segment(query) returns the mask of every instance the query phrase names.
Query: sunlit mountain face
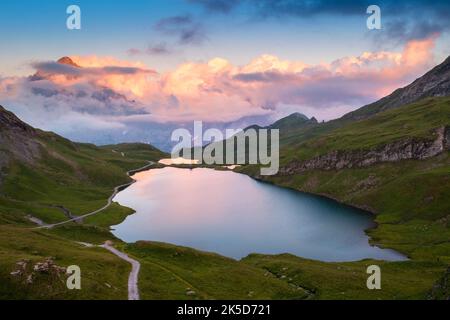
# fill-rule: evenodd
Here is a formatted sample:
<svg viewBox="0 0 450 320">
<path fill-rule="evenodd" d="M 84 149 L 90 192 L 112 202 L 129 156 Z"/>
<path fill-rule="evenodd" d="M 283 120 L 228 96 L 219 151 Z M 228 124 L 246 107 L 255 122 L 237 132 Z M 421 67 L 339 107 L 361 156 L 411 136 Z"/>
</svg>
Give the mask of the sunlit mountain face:
<svg viewBox="0 0 450 320">
<path fill-rule="evenodd" d="M 82 14 L 80 29 L 69 30 L 64 22 L 69 17 L 64 6 L 48 1 L 30 1 L 29 11 L 15 1 L 2 1 L 4 9 L 0 13 L 0 37 L 7 46 L 0 51 L 0 102 L 31 125 L 56 132 L 74 140 L 105 144 L 136 141 L 151 143 L 165 150 L 171 147 L 170 134 L 175 127 L 191 127 L 193 121 L 203 120 L 206 128 L 244 128 L 252 124 L 266 125 L 295 111 L 324 121 L 336 118 L 365 104 L 372 102 L 409 83 L 442 60 L 449 51 L 449 2 L 403 1 L 380 1 L 382 29 L 369 30 L 367 24 L 369 3 L 365 1 L 348 1 L 332 4 L 326 1 L 254 1 L 246 0 L 224 1 L 201 0 L 137 1 L 130 7 L 125 0 L 105 4 L 99 1 L 77 1 Z M 12 17 L 22 16 L 21 24 Z"/>
</svg>

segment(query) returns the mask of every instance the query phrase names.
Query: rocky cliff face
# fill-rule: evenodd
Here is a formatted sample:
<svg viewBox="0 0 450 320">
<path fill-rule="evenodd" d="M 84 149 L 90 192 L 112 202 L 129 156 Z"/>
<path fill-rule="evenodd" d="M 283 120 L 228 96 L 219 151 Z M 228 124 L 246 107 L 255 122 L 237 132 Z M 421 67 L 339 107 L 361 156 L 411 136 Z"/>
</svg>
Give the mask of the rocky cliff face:
<svg viewBox="0 0 450 320">
<path fill-rule="evenodd" d="M 428 97 L 442 97 L 450 95 L 450 56 L 440 65 L 439 65 L 417 80 L 408 86 L 398 90 L 392 95 L 387 98 L 382 110 L 390 109 L 390 108 L 408 104 Z"/>
<path fill-rule="evenodd" d="M 450 150 L 450 129 L 447 127 L 445 130 L 444 148 L 446 150 Z"/>
<path fill-rule="evenodd" d="M 0 105 L 0 184 L 2 179 L 2 173 L 9 163 L 14 159 L 29 163 L 31 162 L 40 156 L 40 146 L 41 144 L 38 140 L 38 131 L 20 120 L 12 113 L 6 110 Z"/>
<path fill-rule="evenodd" d="M 36 133 L 36 130 L 32 127 L 22 121 L 18 118 L 11 112 L 8 111 L 1 106 L 0 107 L 0 131 L 3 132 L 7 130 L 15 131 L 15 132 L 24 134 L 33 135 Z"/>
<path fill-rule="evenodd" d="M 441 127 L 436 130 L 432 140 L 423 140 L 411 138 L 395 142 L 376 148 L 369 150 L 345 151 L 346 152 L 334 151 L 329 153 L 306 161 L 293 161 L 285 167 L 280 169 L 280 174 L 296 174 L 311 170 L 338 170 L 346 168 L 361 168 L 384 162 L 394 162 L 411 159 L 420 160 L 430 158 L 440 154 L 446 150 L 450 150 L 450 127 Z"/>
</svg>

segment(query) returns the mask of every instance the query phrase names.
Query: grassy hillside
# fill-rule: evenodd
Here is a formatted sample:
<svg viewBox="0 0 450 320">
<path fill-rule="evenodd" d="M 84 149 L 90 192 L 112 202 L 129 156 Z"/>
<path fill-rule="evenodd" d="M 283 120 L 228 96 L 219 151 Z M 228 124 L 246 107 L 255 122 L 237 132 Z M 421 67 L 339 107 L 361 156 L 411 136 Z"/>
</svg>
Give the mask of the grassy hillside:
<svg viewBox="0 0 450 320">
<path fill-rule="evenodd" d="M 154 161 L 166 155 L 147 145 L 138 144 L 97 147 L 89 144 L 76 144 L 53 134 L 39 131 L 37 136 L 32 135 L 40 149 L 33 161 L 9 161 L 0 182 L 0 299 L 126 299 L 129 265 L 102 248 L 83 246 L 77 242 L 100 244 L 107 240 L 114 240 L 115 246 L 141 262 L 139 285 L 143 299 L 422 299 L 428 297 L 435 283 L 441 283 L 450 261 L 450 173 L 450 153 L 446 152 L 429 160 L 378 164 L 367 168 L 332 171 L 315 170 L 296 175 L 266 177 L 267 181 L 298 190 L 324 195 L 375 212 L 378 227 L 369 231 L 373 243 L 395 249 L 408 255 L 412 260 L 401 262 L 388 262 L 367 260 L 348 263 L 325 263 L 287 255 L 269 256 L 255 254 L 239 261 L 192 249 L 154 242 L 123 243 L 110 233 L 109 226 L 120 223 L 132 210 L 115 204 L 99 214 L 84 219 L 83 223 L 72 223 L 49 230 L 39 229 L 26 216 L 33 216 L 48 224 L 67 220 L 67 210 L 74 215 L 80 215 L 103 206 L 115 186 L 131 181 L 125 171 L 144 166 L 149 159 Z M 289 126 L 282 134 L 282 164 L 295 159 L 305 159 L 334 150 L 366 149 L 408 137 L 432 139 L 432 129 L 449 124 L 450 98 L 435 98 L 379 114 L 366 120 L 339 125 L 310 123 L 306 126 Z M 60 267 L 76 264 L 82 268 L 82 291 L 68 291 L 65 286 L 65 277 L 56 266 L 50 273 L 32 271 L 36 264 L 48 261 L 50 257 L 53 264 Z M 382 291 L 369 291 L 366 287 L 366 266 L 377 263 L 382 269 Z M 236 169 L 250 175 L 257 175 L 257 167 L 246 166 Z M 4 148 L 12 158 L 15 154 Z"/>
<path fill-rule="evenodd" d="M 307 139 L 301 136 L 285 144 L 281 154 L 281 158 L 284 163 L 293 159 L 300 160 L 308 159 L 314 157 L 336 150 L 340 151 L 357 150 L 361 149 L 366 150 L 406 138 L 433 139 L 433 130 L 443 126 L 450 126 L 450 97 L 443 98 L 433 98 L 422 100 L 418 102 L 398 108 L 377 114 L 365 120 L 353 122 L 338 128 Z M 282 140 L 291 135 L 286 132 Z"/>
<path fill-rule="evenodd" d="M 368 260 L 346 263 L 324 263 L 287 255 L 272 256 L 250 255 L 241 262 L 265 270 L 278 279 L 294 286 L 303 288 L 312 299 L 425 299 L 429 297 L 431 289 L 442 277 L 450 262 L 450 153 L 447 151 L 438 156 L 423 161 L 409 160 L 391 163 L 380 163 L 366 168 L 329 171 L 316 170 L 294 175 L 281 175 L 273 177 L 259 177 L 259 168 L 255 166 L 244 166 L 236 170 L 282 186 L 329 197 L 376 213 L 377 228 L 368 231 L 372 243 L 383 247 L 395 249 L 407 255 L 412 260 L 401 262 L 387 262 Z M 450 125 L 450 98 L 431 98 L 398 108 L 379 113 L 365 120 L 353 121 L 342 119 L 324 124 L 311 123 L 306 126 L 290 126 L 281 128 L 281 146 L 282 166 L 293 160 L 307 159 L 336 150 L 343 151 L 368 150 L 404 139 L 435 140 L 435 129 Z M 366 267 L 375 263 L 382 268 L 383 286 L 382 291 L 369 291 L 366 286 Z"/>
<path fill-rule="evenodd" d="M 127 299 L 127 275 L 130 269 L 128 264 L 101 248 L 86 248 L 66 238 L 44 231 L 33 230 L 21 225 L 0 225 L 0 280 L 2 284 L 0 288 L 0 299 Z M 65 284 L 67 279 L 65 274 L 52 269 L 46 272 L 34 272 L 34 266 L 47 260 L 51 256 L 56 265 L 64 268 L 70 265 L 79 265 L 82 273 L 82 290 L 68 290 Z M 20 263 L 26 263 L 25 268 L 20 267 Z M 11 275 L 16 271 L 20 271 L 19 275 Z"/>
<path fill-rule="evenodd" d="M 430 289 L 450 263 L 450 152 L 446 151 L 438 156 L 423 161 L 415 160 L 376 164 L 369 167 L 337 170 L 310 170 L 299 174 L 281 175 L 270 177 L 259 177 L 259 168 L 255 166 L 245 166 L 236 170 L 278 185 L 302 191 L 321 195 L 374 212 L 378 227 L 367 231 L 371 237 L 371 242 L 380 246 L 395 249 L 408 255 L 413 260 L 409 262 L 383 263 L 382 271 L 388 270 L 389 274 L 385 282 L 391 290 L 381 292 L 379 298 L 425 298 L 426 288 Z M 308 159 L 335 150 L 347 151 L 358 150 L 366 150 L 402 139 L 410 138 L 430 140 L 434 139 L 433 130 L 443 126 L 450 126 L 450 98 L 435 98 L 424 100 L 416 103 L 380 113 L 368 119 L 355 122 L 330 131 L 320 136 L 306 139 L 302 137 L 281 148 L 282 166 L 292 161 Z M 320 292 L 320 298 L 339 298 L 338 292 L 341 288 L 347 294 L 341 297 L 370 297 L 364 288 L 355 289 L 351 287 L 351 272 L 332 271 L 335 267 L 342 270 L 360 270 L 367 262 L 358 262 L 335 266 L 287 256 L 261 256 L 255 255 L 244 260 L 254 265 L 277 271 L 281 265 L 285 264 L 302 278 L 298 281 Z M 411 271 L 413 279 L 422 278 L 423 284 L 402 277 Z M 322 276 L 319 270 L 324 270 Z"/>
<path fill-rule="evenodd" d="M 249 256 L 243 260 L 246 264 L 266 270 L 271 274 L 291 285 L 300 286 L 309 292 L 312 299 L 331 299 L 335 300 L 358 299 L 370 300 L 385 299 L 391 300 L 418 299 L 426 299 L 430 292 L 430 288 L 441 275 L 443 271 L 442 264 L 434 262 L 424 261 L 389 262 L 369 260 L 346 263 L 328 263 L 309 260 L 286 254 L 275 256 L 258 255 L 254 254 Z M 367 267 L 374 264 L 380 266 L 382 274 L 382 283 L 381 290 L 368 290 L 366 285 L 367 277 Z"/>
<path fill-rule="evenodd" d="M 152 147 L 139 144 L 98 147 L 88 144 L 74 143 L 55 134 L 34 129 L 21 122 L 2 109 L 2 126 L 0 137 L 3 142 L 2 149 L 4 159 L 0 189 L 0 283 L 0 299 L 127 299 L 127 279 L 130 266 L 125 262 L 101 248 L 86 248 L 76 242 L 81 241 L 99 244 L 114 238 L 109 230 L 109 226 L 121 222 L 133 210 L 114 204 L 99 215 L 91 217 L 81 224 L 73 223 L 50 230 L 36 229 L 36 224 L 30 221 L 29 217 L 39 218 L 43 223 L 53 223 L 69 220 L 69 215 L 81 215 L 104 206 L 115 186 L 132 181 L 125 172 L 144 166 L 150 161 L 156 161 L 167 155 Z M 55 266 L 64 267 L 74 264 L 82 268 L 82 290 L 68 291 L 65 285 L 66 276 L 55 268 L 47 272 L 37 272 L 32 269 L 36 264 L 45 262 L 51 257 Z M 34 153 L 28 152 L 27 148 L 35 148 Z"/>
<path fill-rule="evenodd" d="M 142 262 L 142 272 L 141 289 L 143 298 L 148 299 L 305 299 L 309 297 L 308 293 L 299 286 L 292 286 L 261 268 L 223 257 L 217 254 L 204 252 L 188 248 L 155 242 L 138 242 L 138 243 L 126 245 L 124 249 Z"/>
<path fill-rule="evenodd" d="M 336 171 L 323 171 L 315 170 L 296 175 L 263 178 L 278 185 L 316 194 L 320 194 L 376 213 L 377 228 L 369 231 L 373 243 L 401 251 L 413 258 L 438 260 L 450 263 L 450 227 L 449 223 L 450 201 L 450 153 L 448 152 L 435 158 L 424 161 L 405 161 L 401 163 L 386 163 L 360 169 L 347 169 Z"/>
<path fill-rule="evenodd" d="M 450 257 L 450 232 L 448 223 L 450 210 L 450 156 L 448 151 L 436 157 L 421 161 L 412 160 L 377 164 L 370 167 L 338 170 L 312 170 L 299 174 L 268 177 L 262 178 L 279 185 L 307 192 L 324 195 L 352 205 L 367 209 L 377 214 L 376 219 L 380 226 L 369 232 L 375 242 L 398 249 L 414 257 L 429 256 L 437 259 L 440 255 L 446 262 Z M 335 150 L 347 151 L 356 150 L 366 150 L 405 138 L 434 139 L 433 130 L 443 126 L 450 126 L 450 98 L 433 98 L 378 114 L 371 118 L 350 124 L 321 136 L 299 143 L 295 149 L 292 145 L 281 148 L 282 165 L 294 160 L 303 160 Z M 260 169 L 254 166 L 247 166 L 236 170 L 256 176 Z"/>
<path fill-rule="evenodd" d="M 12 161 L 6 169 L 6 176 L 0 187 L 0 206 L 4 208 L 22 208 L 28 210 L 28 213 L 47 222 L 56 222 L 66 218 L 56 206 L 63 206 L 69 210 L 75 215 L 86 213 L 102 206 L 110 195 L 115 186 L 131 181 L 125 172 L 129 170 L 144 166 L 148 160 L 158 160 L 166 155 L 150 147 L 135 145 L 126 146 L 127 152 L 123 154 L 119 152 L 113 152 L 114 149 L 105 147 L 99 148 L 93 145 L 83 144 L 76 144 L 50 133 L 41 133 L 37 140 L 42 143 L 39 158 L 31 163 L 26 163 L 19 161 Z M 117 149 L 126 147 L 121 145 Z"/>
<path fill-rule="evenodd" d="M 302 299 L 309 297 L 303 290 L 287 284 L 259 268 L 213 254 L 165 244 L 150 243 L 124 244 L 110 233 L 110 226 L 119 223 L 133 211 L 115 203 L 102 212 L 84 219 L 81 223 L 71 223 L 50 229 L 36 229 L 37 225 L 29 220 L 30 215 L 47 224 L 68 220 L 67 211 L 74 215 L 81 215 L 102 207 L 116 186 L 131 181 L 125 171 L 141 167 L 150 160 L 154 161 L 167 156 L 151 146 L 140 144 L 127 144 L 98 147 L 93 145 L 73 143 L 54 134 L 32 129 L 14 119 L 12 127 L 0 133 L 2 138 L 9 144 L 4 149 L 9 161 L 0 184 L 0 285 L 0 299 L 127 299 L 127 281 L 131 266 L 101 247 L 85 247 L 81 242 L 98 245 L 112 239 L 116 246 L 140 261 L 142 265 L 139 281 L 141 296 L 145 299 L 202 299 L 209 298 L 252 299 L 271 299 L 275 298 Z M 82 290 L 69 291 L 66 287 L 64 269 L 70 265 L 79 265 L 82 272 Z M 29 145 L 38 146 L 38 151 L 24 159 L 15 149 L 18 136 Z M 35 267 L 51 262 L 49 270 L 35 271 Z M 17 129 L 16 125 L 27 129 Z"/>
<path fill-rule="evenodd" d="M 345 117 L 324 123 L 319 123 L 314 119 L 309 120 L 302 115 L 294 114 L 278 121 L 267 128 L 275 128 L 280 130 L 280 160 L 283 165 L 293 160 L 305 160 L 325 154 L 332 151 L 344 151 L 367 150 L 406 138 L 415 138 L 429 140 L 434 139 L 433 130 L 446 125 L 450 126 L 450 97 L 441 98 L 429 98 L 408 105 L 377 113 L 372 116 L 359 121 L 354 121 Z M 248 155 L 248 143 L 246 149 Z M 224 144 L 220 141 L 219 146 Z"/>
</svg>

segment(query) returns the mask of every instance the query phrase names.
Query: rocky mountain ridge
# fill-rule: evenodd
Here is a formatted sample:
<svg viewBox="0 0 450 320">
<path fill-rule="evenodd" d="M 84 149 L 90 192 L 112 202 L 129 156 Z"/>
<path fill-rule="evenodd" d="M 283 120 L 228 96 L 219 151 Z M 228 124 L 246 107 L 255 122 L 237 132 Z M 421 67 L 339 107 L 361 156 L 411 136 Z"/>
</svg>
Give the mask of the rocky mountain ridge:
<svg viewBox="0 0 450 320">
<path fill-rule="evenodd" d="M 39 157 L 40 153 L 39 150 L 40 142 L 36 139 L 38 135 L 38 130 L 35 129 L 22 121 L 12 113 L 0 106 L 0 174 L 3 168 L 5 168 L 11 159 L 17 159 L 26 162 L 30 162 Z M 0 175 L 0 184 L 1 182 L 1 173 Z"/>
<path fill-rule="evenodd" d="M 338 170 L 352 168 L 360 168 L 369 166 L 384 162 L 397 162 L 403 160 L 422 160 L 436 156 L 447 150 L 450 150 L 450 127 L 442 127 L 435 130 L 433 135 L 434 139 L 429 140 L 413 138 L 409 138 L 390 143 L 383 146 L 367 150 L 346 151 L 342 152 L 337 150 L 305 161 L 293 161 L 286 166 L 280 169 L 280 175 L 288 175 L 301 173 L 310 170 Z"/>
<path fill-rule="evenodd" d="M 375 102 L 347 114 L 341 118 L 345 120 L 358 120 L 367 118 L 374 114 L 415 102 L 426 98 L 450 96 L 450 55 L 446 60 L 406 87 L 395 90 L 393 93 Z"/>
</svg>

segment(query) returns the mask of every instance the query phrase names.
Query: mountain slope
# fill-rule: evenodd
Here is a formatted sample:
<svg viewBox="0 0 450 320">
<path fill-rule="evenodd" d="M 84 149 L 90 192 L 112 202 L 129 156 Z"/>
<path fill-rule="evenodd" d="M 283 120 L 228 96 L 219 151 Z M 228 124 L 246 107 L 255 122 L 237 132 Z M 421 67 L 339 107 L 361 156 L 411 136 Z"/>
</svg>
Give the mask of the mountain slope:
<svg viewBox="0 0 450 320">
<path fill-rule="evenodd" d="M 418 101 L 426 98 L 450 96 L 450 55 L 443 63 L 437 66 L 415 81 L 411 84 L 403 88 L 397 90 L 388 96 L 383 98 L 376 102 L 361 108 L 344 116 L 343 118 L 355 120 L 366 118 L 379 112 L 398 107 Z"/>
<path fill-rule="evenodd" d="M 254 298 L 379 299 L 422 299 L 428 297 L 435 287 L 441 288 L 447 277 L 444 273 L 450 263 L 450 153 L 448 149 L 448 136 L 450 97 L 435 97 L 417 101 L 411 104 L 374 112 L 361 118 L 344 118 L 324 124 L 304 122 L 301 116 L 295 116 L 276 125 L 282 129 L 281 170 L 278 176 L 260 177 L 258 166 L 244 166 L 235 170 L 278 185 L 333 198 L 341 202 L 366 209 L 376 214 L 377 227 L 368 231 L 372 243 L 404 252 L 412 260 L 399 262 L 388 262 L 367 260 L 348 263 L 326 263 L 285 255 L 272 256 L 252 255 L 238 262 L 211 254 L 165 244 L 149 243 L 125 244 L 115 240 L 125 251 L 142 262 L 141 289 L 145 298 L 186 298 L 186 281 L 195 287 L 198 298 L 249 298 L 250 292 Z M 4 159 L 0 194 L 0 298 L 125 298 L 126 266 L 98 248 L 84 248 L 73 241 L 97 243 L 113 239 L 108 227 L 121 221 L 131 211 L 116 205 L 89 221 L 49 231 L 32 229 L 26 215 L 32 215 L 50 222 L 67 219 L 57 205 L 62 205 L 76 215 L 101 206 L 110 194 L 112 187 L 127 180 L 125 171 L 133 165 L 142 164 L 146 153 L 153 158 L 155 150 L 142 150 L 142 145 L 97 146 L 73 143 L 56 135 L 31 128 L 3 109 L 1 113 L 0 139 L 5 143 L 0 149 Z M 60 279 L 42 275 L 29 284 L 26 277 L 12 275 L 18 263 L 26 261 L 28 266 L 50 256 L 55 256 L 57 265 L 80 264 L 85 278 L 82 292 L 66 292 Z M 320 166 L 297 170 L 299 164 L 331 155 L 340 162 L 342 155 L 355 159 L 379 150 L 395 156 L 400 149 L 384 148 L 398 144 L 406 148 L 401 150 L 406 157 L 395 157 L 390 161 L 374 161 L 364 165 Z M 368 291 L 365 285 L 367 265 L 377 264 L 382 268 L 383 290 Z M 417 144 L 424 146 L 426 151 L 437 142 L 438 149 L 428 157 L 414 157 Z M 445 292 L 440 291 L 435 296 L 440 298 Z"/>
<path fill-rule="evenodd" d="M 1 183 L 5 168 L 10 163 L 11 159 L 15 158 L 25 162 L 30 162 L 38 156 L 39 143 L 33 139 L 39 134 L 35 129 L 19 120 L 15 115 L 0 106 L 0 185 Z"/>
<path fill-rule="evenodd" d="M 317 124 L 317 120 L 314 118 L 309 119 L 304 115 L 300 113 L 294 113 L 290 115 L 275 122 L 269 126 L 269 128 L 274 129 L 286 130 L 286 131 L 290 129 L 297 129 L 297 128 L 306 124 Z"/>
<path fill-rule="evenodd" d="M 68 65 L 78 68 L 80 68 L 80 66 L 73 61 L 70 57 L 65 56 L 57 60 L 57 63 Z"/>
<path fill-rule="evenodd" d="M 245 166 L 234 170 L 267 182 L 301 191 L 320 195 L 373 212 L 376 216 L 377 227 L 368 231 L 372 243 L 382 247 L 392 248 L 405 254 L 412 259 L 411 264 L 404 272 L 413 272 L 422 263 L 425 268 L 422 272 L 429 273 L 434 267 L 443 274 L 450 261 L 450 97 L 430 98 L 408 105 L 378 113 L 364 120 L 354 121 L 328 132 L 290 144 L 281 146 L 280 155 L 281 169 L 277 176 L 260 176 L 258 166 Z M 330 275 L 323 277 L 317 269 L 319 265 L 295 257 L 253 256 L 245 260 L 253 265 L 280 272 L 279 266 L 283 265 L 294 273 L 302 272 L 302 283 L 308 282 L 309 286 L 320 291 L 322 296 L 334 299 L 338 297 L 332 288 L 339 287 L 348 289 L 340 279 L 352 281 L 344 271 L 335 278 Z M 401 295 L 416 286 L 397 275 L 390 280 L 384 280 L 384 285 L 396 288 L 402 283 Z M 428 289 L 415 298 L 427 298 L 432 286 L 429 282 Z M 392 264 L 387 264 L 383 269 L 391 268 Z M 353 264 L 348 266 L 347 270 L 354 268 Z"/>
<path fill-rule="evenodd" d="M 146 160 L 157 160 L 167 155 L 150 146 L 137 144 L 128 146 L 127 152 L 117 152 L 113 149 L 119 150 L 125 146 L 102 148 L 87 144 L 74 143 L 51 132 L 45 132 L 31 127 L 21 121 L 11 113 L 0 107 L 0 115 L 1 169 L 2 175 L 0 187 L 0 207 L 2 203 L 1 199 L 7 202 L 14 200 L 25 201 L 29 204 L 37 201 L 37 205 L 56 206 L 62 206 L 69 209 L 75 214 L 81 213 L 90 208 L 96 208 L 107 196 L 115 186 L 130 181 L 124 171 L 140 167 L 146 164 Z M 133 153 L 140 152 L 140 157 L 133 157 Z M 36 212 L 37 217 L 45 220 L 46 216 L 41 216 Z"/>
<path fill-rule="evenodd" d="M 93 246 L 86 246 L 79 243 L 102 244 L 106 240 L 113 240 L 116 246 L 142 262 L 139 283 L 141 296 L 147 299 L 190 299 L 195 287 L 195 298 L 206 299 L 304 299 L 310 295 L 302 289 L 292 286 L 268 274 L 265 270 L 214 254 L 197 251 L 168 244 L 141 242 L 137 244 L 126 244 L 115 238 L 110 232 L 110 226 L 117 224 L 134 211 L 116 204 L 90 218 L 51 229 L 36 229 L 36 220 L 30 221 L 32 216 L 46 223 L 52 223 L 68 220 L 68 214 L 77 216 L 102 207 L 110 196 L 114 187 L 130 181 L 125 171 L 140 167 L 150 160 L 156 161 L 167 155 L 148 145 L 138 144 L 126 144 L 97 147 L 93 145 L 74 143 L 55 134 L 32 128 L 4 109 L 0 108 L 0 133 L 3 180 L 0 188 L 0 299 L 127 299 L 127 280 L 130 266 L 106 250 Z M 65 266 L 78 265 L 82 271 L 82 290 L 68 290 L 65 285 Z M 39 271 L 42 265 L 46 270 Z"/>
<path fill-rule="evenodd" d="M 334 155 L 337 161 L 345 155 L 350 157 L 352 153 L 369 153 L 388 146 L 393 146 L 386 151 L 386 161 L 390 161 L 387 152 L 393 152 L 396 147 L 399 152 L 402 147 L 405 156 L 392 157 L 392 161 L 411 158 L 421 159 L 430 156 L 436 155 L 449 148 L 450 132 L 450 97 L 428 99 L 376 114 L 364 120 L 356 121 L 326 133 L 298 143 L 294 142 L 283 148 L 282 153 L 284 164 L 292 160 L 305 160 L 316 159 L 322 156 L 338 153 L 342 156 Z M 372 161 L 366 164 L 373 164 Z"/>
<path fill-rule="evenodd" d="M 423 287 L 415 299 L 435 298 L 448 299 L 448 291 L 441 290 L 443 279 L 449 278 L 444 273 L 450 261 L 450 63 L 450 58 L 410 85 L 371 105 L 362 108 L 339 119 L 305 129 L 301 127 L 287 138 L 281 132 L 280 171 L 276 176 L 259 176 L 259 166 L 244 166 L 234 170 L 277 185 L 323 196 L 370 211 L 376 215 L 377 227 L 367 231 L 373 244 L 403 252 L 411 259 L 410 263 L 397 264 L 404 274 L 411 272 L 419 272 L 419 267 L 422 263 L 424 276 L 438 269 L 440 274 L 438 278 L 434 277 L 435 284 Z M 301 274 L 301 283 L 323 297 L 336 299 L 340 296 L 333 290 L 338 287 L 351 296 L 353 278 L 347 273 L 358 265 L 354 263 L 339 267 L 348 270 L 332 277 L 335 268 L 290 256 L 272 256 L 252 255 L 245 259 L 249 263 L 279 274 L 281 266 L 292 271 L 288 276 Z M 385 278 L 383 286 L 397 289 L 401 286 L 400 296 L 412 289 L 417 295 L 419 285 L 397 275 L 389 280 Z M 383 273 L 394 265 L 388 263 L 382 266 Z"/>
<path fill-rule="evenodd" d="M 281 145 L 289 144 L 298 145 L 307 140 L 316 137 L 325 135 L 330 132 L 356 121 L 367 119 L 381 112 L 400 107 L 404 105 L 411 104 L 427 98 L 450 96 L 450 55 L 445 61 L 406 87 L 396 90 L 392 94 L 366 106 L 364 106 L 337 119 L 314 125 L 306 126 L 300 126 L 284 132 L 280 131 L 280 141 Z"/>
<path fill-rule="evenodd" d="M 82 214 L 103 206 L 115 186 L 130 181 L 125 171 L 147 164 L 145 160 L 157 160 L 166 154 L 149 146 L 136 145 L 130 146 L 124 154 L 112 152 L 113 147 L 107 149 L 99 148 L 93 145 L 74 143 L 53 133 L 33 128 L 19 119 L 12 113 L 0 106 L 0 280 L 0 299 L 78 299 L 107 298 L 122 299 L 126 298 L 126 281 L 128 265 L 105 252 L 95 250 L 84 250 L 74 241 L 83 241 L 97 243 L 113 238 L 107 224 L 72 223 L 60 229 L 49 231 L 35 229 L 37 220 L 41 223 L 54 223 L 67 220 L 71 217 Z M 78 264 L 83 270 L 83 291 L 68 291 L 65 286 L 63 266 Z M 118 223 L 133 211 L 114 204 L 98 216 L 101 222 Z M 38 272 L 33 269 L 38 264 L 46 264 L 52 266 L 49 272 Z M 134 158 L 132 152 L 138 152 L 142 156 Z"/>
<path fill-rule="evenodd" d="M 270 125 L 264 127 L 257 125 L 253 125 L 245 128 L 242 132 L 251 132 L 248 130 L 254 130 L 257 132 L 262 129 L 272 130 L 273 129 L 278 129 L 280 133 L 280 144 L 284 145 L 288 143 L 290 138 L 298 137 L 299 133 L 307 131 L 317 126 L 318 122 L 314 117 L 310 119 L 304 115 L 299 113 L 294 113 L 286 117 L 282 118 Z M 232 142 L 234 138 L 234 148 L 235 160 L 231 162 L 234 164 L 237 159 L 237 152 L 236 135 L 225 140 L 212 143 L 203 147 L 203 151 L 207 146 L 210 148 L 223 148 L 227 142 Z M 249 157 L 249 139 L 246 137 L 245 144 L 245 161 L 248 161 Z M 223 150 L 223 163 L 226 164 L 228 159 L 226 149 Z M 197 159 L 207 162 L 213 162 L 214 159 L 209 159 L 207 155 L 204 155 L 203 159 Z M 201 147 L 195 147 L 190 150 L 191 158 L 195 156 L 195 150 Z M 189 158 L 189 150 L 184 156 L 185 158 Z M 258 134 L 255 139 L 259 140 Z"/>
</svg>

